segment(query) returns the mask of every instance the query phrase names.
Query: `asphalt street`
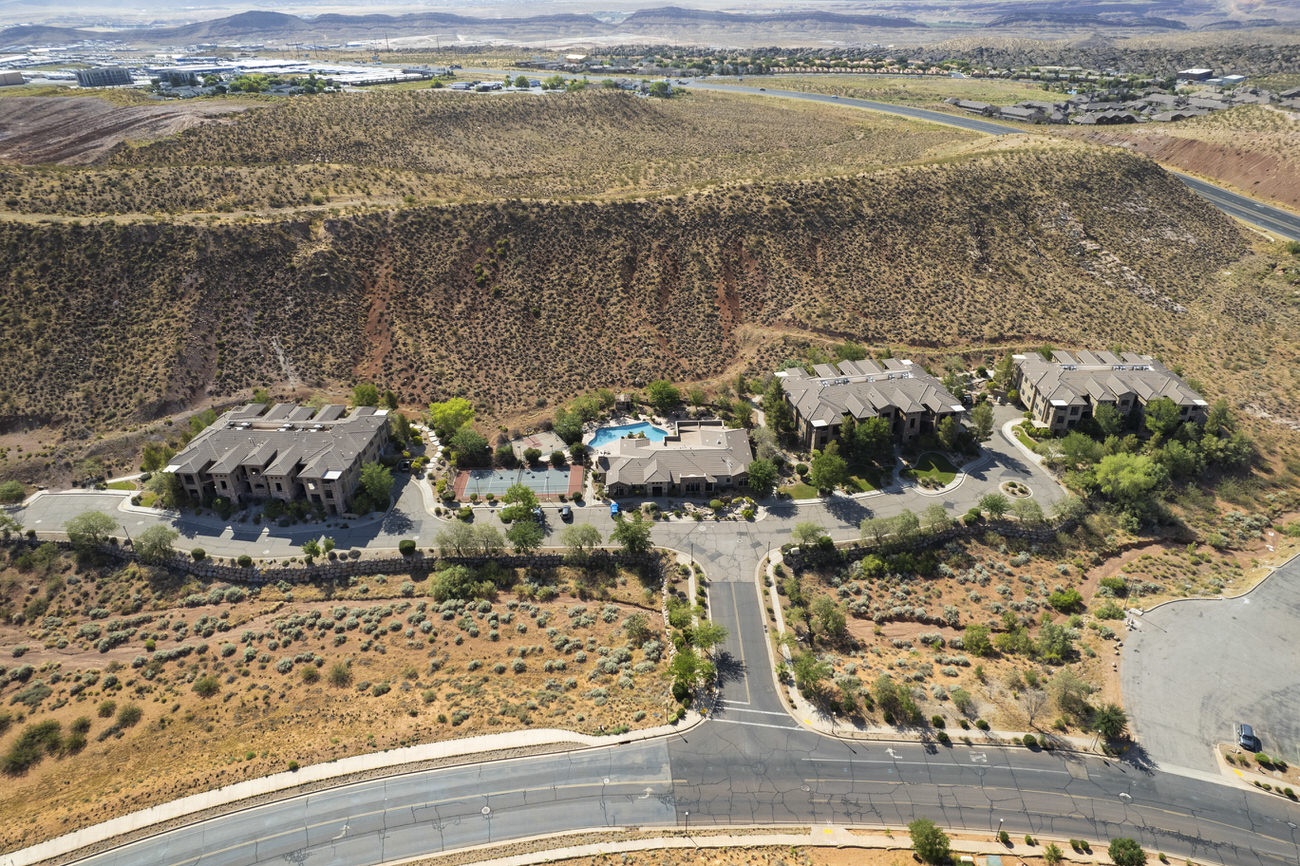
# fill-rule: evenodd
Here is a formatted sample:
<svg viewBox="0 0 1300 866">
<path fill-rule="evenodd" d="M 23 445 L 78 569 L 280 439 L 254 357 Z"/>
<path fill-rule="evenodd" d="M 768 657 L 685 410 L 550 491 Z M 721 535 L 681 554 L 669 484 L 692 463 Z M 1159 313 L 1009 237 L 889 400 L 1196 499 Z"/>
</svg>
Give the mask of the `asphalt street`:
<svg viewBox="0 0 1300 866">
<path fill-rule="evenodd" d="M 921 815 L 951 828 L 993 833 L 1000 820 L 1015 838 L 1026 833 L 1100 840 L 1127 834 L 1153 849 L 1194 857 L 1200 863 L 1293 865 L 1300 856 L 1293 805 L 1276 797 L 1218 787 L 1117 762 L 977 744 L 946 747 L 914 743 L 847 742 L 806 731 L 779 717 L 770 721 L 708 721 L 680 736 L 572 753 L 413 773 L 296 797 L 196 823 L 78 861 L 101 866 L 149 863 L 153 866 L 243 866 L 247 864 L 380 864 L 418 855 L 566 830 L 625 827 L 747 826 L 815 823 L 900 826 Z"/>
</svg>

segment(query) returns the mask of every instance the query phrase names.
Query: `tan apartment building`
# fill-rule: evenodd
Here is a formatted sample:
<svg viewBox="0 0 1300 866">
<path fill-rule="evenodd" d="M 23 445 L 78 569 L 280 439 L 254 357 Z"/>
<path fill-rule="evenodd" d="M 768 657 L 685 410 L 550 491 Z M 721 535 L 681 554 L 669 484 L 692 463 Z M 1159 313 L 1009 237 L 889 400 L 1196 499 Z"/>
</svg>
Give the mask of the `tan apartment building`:
<svg viewBox="0 0 1300 866">
<path fill-rule="evenodd" d="M 1182 421 L 1205 421 L 1208 403 L 1176 375 L 1151 357 L 1138 354 L 1080 350 L 1071 352 L 1055 351 L 1050 360 L 1037 353 L 1013 356 L 1014 366 L 1012 386 L 1019 392 L 1020 400 L 1029 410 L 1036 425 L 1061 434 L 1092 416 L 1099 405 L 1109 404 L 1126 416 L 1135 411 L 1140 413 L 1150 401 L 1163 397 L 1171 399 L 1178 407 Z"/>
<path fill-rule="evenodd" d="M 389 442 L 388 411 L 359 406 L 349 414 L 343 405 L 330 405 L 319 409 L 293 404 L 277 404 L 271 407 L 255 403 L 227 412 L 176 455 L 164 471 L 176 474 L 189 496 L 199 502 L 221 497 L 236 505 L 264 499 L 305 500 L 329 514 L 344 514 L 359 484 L 362 465 L 377 461 Z"/>
<path fill-rule="evenodd" d="M 959 417 L 965 412 L 962 403 L 935 378 L 909 359 L 886 359 L 881 361 L 843 361 L 836 365 L 816 364 L 812 374 L 799 367 L 778 372 L 786 400 L 793 412 L 799 437 L 805 449 L 819 449 L 838 437 L 845 418 L 851 416 L 858 422 L 879 416 L 889 421 L 894 438 L 905 443 L 934 430 L 944 417 Z"/>
<path fill-rule="evenodd" d="M 635 495 L 652 497 L 675 496 L 704 496 L 746 484 L 749 464 L 754 459 L 746 430 L 728 428 L 718 421 L 683 421 L 678 423 L 676 434 L 658 442 L 644 438 L 623 438 L 610 443 L 597 458 L 597 466 L 605 473 L 605 492 L 612 497 Z"/>
</svg>

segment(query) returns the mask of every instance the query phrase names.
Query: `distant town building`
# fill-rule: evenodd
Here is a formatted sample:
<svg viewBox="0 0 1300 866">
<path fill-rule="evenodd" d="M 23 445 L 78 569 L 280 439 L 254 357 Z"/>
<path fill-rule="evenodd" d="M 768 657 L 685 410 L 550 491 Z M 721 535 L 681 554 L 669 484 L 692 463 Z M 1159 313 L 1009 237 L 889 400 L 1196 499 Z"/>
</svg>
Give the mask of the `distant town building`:
<svg viewBox="0 0 1300 866">
<path fill-rule="evenodd" d="M 361 466 L 378 460 L 389 440 L 388 411 L 359 406 L 349 415 L 344 405 L 328 405 L 319 410 L 294 404 L 277 404 L 268 410 L 265 404 L 255 403 L 227 412 L 201 433 L 170 461 L 164 471 L 176 474 L 187 493 L 198 502 L 221 497 L 236 505 L 271 498 L 287 501 L 303 499 L 331 514 L 345 513 L 359 484 Z"/>
<path fill-rule="evenodd" d="M 815 365 L 812 375 L 799 367 L 778 372 L 785 398 L 794 413 L 798 435 L 806 449 L 821 448 L 838 436 L 845 417 L 852 416 L 857 422 L 879 416 L 890 422 L 892 434 L 899 440 L 908 441 L 935 430 L 942 418 L 962 415 L 965 407 L 939 381 L 910 360 L 888 359 L 878 362 L 869 360 L 840 362 L 838 367 L 828 364 Z"/>
<path fill-rule="evenodd" d="M 605 490 L 611 496 L 642 495 L 651 497 L 674 496 L 701 496 L 744 485 L 753 455 L 746 430 L 726 428 L 718 421 L 683 421 L 678 423 L 676 434 L 658 442 L 645 438 L 622 438 L 611 443 L 597 459 L 597 464 L 605 474 Z"/>
<path fill-rule="evenodd" d="M 1031 411 L 1035 424 L 1059 433 L 1073 428 L 1093 415 L 1098 406 L 1105 404 L 1115 407 L 1122 414 L 1141 413 L 1150 401 L 1163 397 L 1170 398 L 1178 407 L 1183 421 L 1204 421 L 1208 403 L 1176 375 L 1151 357 L 1133 353 L 1116 354 L 1108 351 L 1055 351 L 1049 360 L 1037 353 L 1014 356 L 1013 387 L 1018 390 L 1021 402 Z"/>
<path fill-rule="evenodd" d="M 90 69 L 76 70 L 76 75 L 79 86 L 84 87 L 106 87 L 130 85 L 134 82 L 128 69 L 120 67 L 98 67 Z"/>
<path fill-rule="evenodd" d="M 9 86 L 21 85 L 25 83 L 22 73 L 17 71 L 0 71 L 0 87 Z"/>
<path fill-rule="evenodd" d="M 1186 81 L 1205 81 L 1209 79 L 1213 76 L 1213 70 L 1208 68 L 1190 68 L 1192 69 L 1183 70 L 1176 73 L 1176 79 Z"/>
</svg>

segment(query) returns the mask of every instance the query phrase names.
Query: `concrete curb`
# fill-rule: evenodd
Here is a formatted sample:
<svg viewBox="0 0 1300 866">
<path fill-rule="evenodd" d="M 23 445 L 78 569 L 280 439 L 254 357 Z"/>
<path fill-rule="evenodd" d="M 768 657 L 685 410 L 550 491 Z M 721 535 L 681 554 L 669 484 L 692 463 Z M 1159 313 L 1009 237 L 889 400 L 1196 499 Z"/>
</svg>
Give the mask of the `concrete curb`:
<svg viewBox="0 0 1300 866">
<path fill-rule="evenodd" d="M 702 849 L 768 847 L 835 847 L 910 852 L 912 847 L 906 828 L 863 827 L 857 832 L 850 826 L 812 824 L 804 833 L 792 828 L 786 833 L 740 832 L 714 833 L 715 828 L 707 825 L 696 836 L 682 830 L 673 835 L 570 845 L 500 857 L 474 860 L 476 866 L 530 866 L 582 857 L 603 857 L 613 854 L 656 849 Z M 955 857 L 964 854 L 983 856 L 995 854 L 1008 858 L 1038 857 L 1046 843 L 1055 843 L 1066 851 L 1070 848 L 1068 839 L 1035 835 L 1036 844 L 1031 852 L 1022 840 L 1009 844 L 958 837 L 950 840 Z M 525 845 L 591 835 L 595 831 L 588 830 L 536 836 L 504 843 L 470 847 L 446 853 L 450 855 L 471 855 L 475 852 L 489 853 L 510 845 Z M 1110 863 L 1099 845 L 1092 854 L 1070 853 L 1067 859 L 1074 863 Z M 436 862 L 439 855 L 424 855 L 419 857 L 387 862 L 382 866 Z M 611 833 L 637 828 L 605 827 L 597 831 Z M 756 831 L 768 829 L 766 824 L 745 829 Z"/>
<path fill-rule="evenodd" d="M 0 866 L 27 866 L 72 853 L 87 847 L 107 843 L 123 835 L 216 808 L 238 811 L 248 807 L 239 804 L 256 797 L 285 793 L 289 797 L 297 787 L 318 782 L 325 782 L 372 770 L 394 770 L 394 775 L 401 774 L 404 766 L 427 761 L 470 756 L 491 752 L 534 746 L 572 744 L 570 751 L 604 747 L 621 743 L 651 739 L 683 732 L 700 723 L 704 718 L 696 711 L 689 711 L 682 722 L 616 735 L 597 736 L 558 729 L 525 730 L 431 743 L 340 759 L 232 784 L 143 809 L 48 840 L 26 848 L 0 855 Z"/>
</svg>

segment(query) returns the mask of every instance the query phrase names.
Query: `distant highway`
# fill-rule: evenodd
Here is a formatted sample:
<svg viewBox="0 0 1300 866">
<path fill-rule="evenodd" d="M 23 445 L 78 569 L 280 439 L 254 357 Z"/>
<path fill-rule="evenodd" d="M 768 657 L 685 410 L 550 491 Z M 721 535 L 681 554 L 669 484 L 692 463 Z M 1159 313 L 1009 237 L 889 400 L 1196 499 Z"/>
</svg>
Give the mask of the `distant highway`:
<svg viewBox="0 0 1300 866">
<path fill-rule="evenodd" d="M 735 92 L 763 96 L 801 99 L 888 113 L 917 120 L 939 123 L 990 135 L 1024 134 L 1023 128 L 978 117 L 958 115 L 909 106 L 896 105 L 861 99 L 743 85 L 722 84 L 703 80 L 690 82 L 690 88 L 726 92 Z M 1227 214 L 1285 239 L 1300 240 L 1300 216 L 1179 172 L 1170 171 L 1191 189 L 1216 208 Z"/>
</svg>

